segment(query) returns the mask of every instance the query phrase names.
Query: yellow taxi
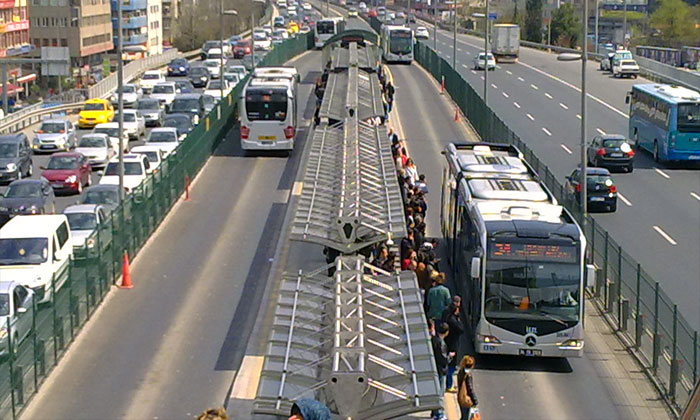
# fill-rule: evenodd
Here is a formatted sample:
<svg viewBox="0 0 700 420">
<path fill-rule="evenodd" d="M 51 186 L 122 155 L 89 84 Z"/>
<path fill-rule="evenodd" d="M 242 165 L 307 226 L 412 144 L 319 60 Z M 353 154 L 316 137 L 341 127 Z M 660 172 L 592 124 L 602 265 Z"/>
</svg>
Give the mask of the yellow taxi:
<svg viewBox="0 0 700 420">
<path fill-rule="evenodd" d="M 299 32 L 300 29 L 298 24 L 297 23 L 292 21 L 292 22 L 289 23 L 288 29 L 288 33 L 291 35 L 293 35 Z"/>
<path fill-rule="evenodd" d="M 98 124 L 111 122 L 114 117 L 115 113 L 114 107 L 112 105 L 108 100 L 102 99 L 90 99 L 85 102 L 84 108 L 80 111 L 78 124 L 79 128 L 93 128 Z"/>
</svg>

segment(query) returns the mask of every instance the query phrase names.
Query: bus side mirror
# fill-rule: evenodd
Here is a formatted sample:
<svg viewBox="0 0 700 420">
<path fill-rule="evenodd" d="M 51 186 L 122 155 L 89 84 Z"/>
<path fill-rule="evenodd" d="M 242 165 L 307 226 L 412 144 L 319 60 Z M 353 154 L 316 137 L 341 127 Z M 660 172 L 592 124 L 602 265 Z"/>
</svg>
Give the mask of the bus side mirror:
<svg viewBox="0 0 700 420">
<path fill-rule="evenodd" d="M 481 261 L 479 257 L 473 257 L 471 261 L 471 277 L 474 278 L 479 278 L 480 276 L 480 261 Z"/>
<path fill-rule="evenodd" d="M 628 104 L 630 103 L 630 98 L 628 94 L 625 99 L 625 103 Z"/>
<path fill-rule="evenodd" d="M 596 267 L 592 264 L 587 264 L 586 267 L 586 287 L 589 288 L 593 288 L 595 284 L 596 280 Z"/>
</svg>

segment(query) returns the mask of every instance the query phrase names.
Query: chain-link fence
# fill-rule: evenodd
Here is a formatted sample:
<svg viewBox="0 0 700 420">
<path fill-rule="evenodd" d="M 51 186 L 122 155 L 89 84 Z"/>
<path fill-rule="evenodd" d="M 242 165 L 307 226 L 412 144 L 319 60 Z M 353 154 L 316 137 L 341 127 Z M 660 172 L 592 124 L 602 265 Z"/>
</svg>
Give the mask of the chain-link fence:
<svg viewBox="0 0 700 420">
<path fill-rule="evenodd" d="M 471 85 L 426 43 L 420 41 L 416 46 L 415 55 L 416 61 L 431 73 L 434 78 L 440 82 L 444 76 L 446 90 L 485 142 L 510 143 L 518 147 L 544 183 L 552 192 L 560 203 L 568 209 L 580 224 L 588 240 L 587 259 L 598 267 L 597 283 L 592 291 L 594 301 L 602 307 L 608 319 L 626 342 L 630 351 L 635 356 L 675 410 L 685 405 L 698 378 L 698 336 L 679 312 L 677 307 L 654 279 L 590 216 L 583 217 L 576 198 L 565 191 L 564 187 L 544 163 L 533 152 L 484 102 Z"/>
<path fill-rule="evenodd" d="M 76 251 L 74 256 L 54 277 L 49 291 L 50 301 L 38 306 L 33 299 L 16 305 L 0 304 L 0 316 L 8 316 L 5 325 L 0 326 L 0 419 L 15 419 L 28 401 L 38 390 L 47 375 L 57 364 L 80 330 L 121 276 L 124 253 L 133 259 L 158 226 L 215 149 L 237 121 L 238 99 L 248 78 L 244 78 L 228 96 L 203 119 L 169 157 L 111 213 L 106 222 L 100 225 L 86 243 L 85 247 Z M 279 65 L 313 46 L 312 34 L 301 34 L 276 47 L 261 60 L 261 65 Z"/>
</svg>

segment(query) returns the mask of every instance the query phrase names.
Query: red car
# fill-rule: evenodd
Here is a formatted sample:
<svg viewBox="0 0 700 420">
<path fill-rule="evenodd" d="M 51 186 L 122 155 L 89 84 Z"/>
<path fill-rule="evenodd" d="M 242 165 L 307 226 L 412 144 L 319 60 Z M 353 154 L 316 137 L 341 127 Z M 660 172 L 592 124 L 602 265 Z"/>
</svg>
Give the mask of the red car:
<svg viewBox="0 0 700 420">
<path fill-rule="evenodd" d="M 46 167 L 43 167 L 42 177 L 46 178 L 56 192 L 71 192 L 80 194 L 84 186 L 89 186 L 91 183 L 91 168 L 86 157 L 80 153 L 70 152 L 56 153 L 52 155 Z"/>
<path fill-rule="evenodd" d="M 367 17 L 378 17 L 378 12 L 376 10 L 372 9 L 373 10 L 369 10 L 367 15 L 369 16 Z"/>
<path fill-rule="evenodd" d="M 252 42 L 249 40 L 241 40 L 236 43 L 233 50 L 233 54 L 234 58 L 239 59 L 243 58 L 247 55 L 252 53 Z"/>
</svg>

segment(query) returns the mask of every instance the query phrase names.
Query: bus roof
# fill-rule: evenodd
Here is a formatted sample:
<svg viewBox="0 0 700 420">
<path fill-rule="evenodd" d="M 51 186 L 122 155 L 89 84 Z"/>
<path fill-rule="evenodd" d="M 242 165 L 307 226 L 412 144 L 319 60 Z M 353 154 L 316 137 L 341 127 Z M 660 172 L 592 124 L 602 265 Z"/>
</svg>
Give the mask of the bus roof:
<svg viewBox="0 0 700 420">
<path fill-rule="evenodd" d="M 339 22 L 344 20 L 344 18 L 342 17 L 326 17 L 321 19 L 320 18 L 317 22 L 317 24 L 320 22 Z"/>
<path fill-rule="evenodd" d="M 683 87 L 663 84 L 638 84 L 633 86 L 633 89 L 645 92 L 655 97 L 666 101 L 673 104 L 682 103 L 693 102 L 697 103 L 700 102 L 700 94 L 696 91 Z"/>
<path fill-rule="evenodd" d="M 254 71 L 254 76 L 252 76 L 256 78 L 279 77 L 295 77 L 298 73 L 297 69 L 293 67 L 277 66 L 279 67 L 257 67 Z"/>
<path fill-rule="evenodd" d="M 410 28 L 404 25 L 385 25 L 384 28 L 386 28 L 387 31 L 400 30 L 411 30 Z"/>
<path fill-rule="evenodd" d="M 258 78 L 256 77 L 249 80 L 248 87 L 254 88 L 277 87 L 286 89 L 291 87 L 292 81 L 287 78 Z"/>
</svg>

